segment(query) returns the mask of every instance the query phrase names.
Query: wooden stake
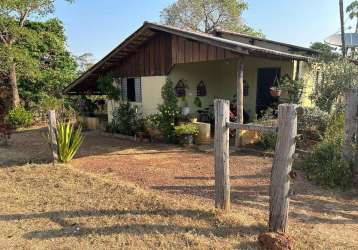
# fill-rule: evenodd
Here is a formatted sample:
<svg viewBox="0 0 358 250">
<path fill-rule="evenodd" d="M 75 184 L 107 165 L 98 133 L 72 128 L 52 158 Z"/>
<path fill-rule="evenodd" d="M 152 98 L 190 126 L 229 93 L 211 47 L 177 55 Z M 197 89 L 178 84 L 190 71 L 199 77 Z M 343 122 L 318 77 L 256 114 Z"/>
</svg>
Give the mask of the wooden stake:
<svg viewBox="0 0 358 250">
<path fill-rule="evenodd" d="M 215 140 L 214 144 L 215 168 L 215 207 L 222 209 L 226 211 L 230 211 L 230 191 L 229 168 L 229 130 L 226 124 L 229 122 L 230 112 L 230 102 L 227 100 L 221 100 L 219 99 L 214 101 L 215 123 Z"/>
<path fill-rule="evenodd" d="M 289 203 L 289 197 L 290 179 L 289 174 L 291 171 L 295 149 L 295 145 L 297 133 L 297 120 L 296 105 L 290 104 L 280 104 L 278 112 L 278 135 L 275 153 L 271 176 L 270 193 L 270 205 L 269 226 L 270 230 L 277 232 L 285 232 L 287 228 L 287 224 Z"/>
<path fill-rule="evenodd" d="M 56 116 L 55 110 L 49 110 L 48 114 L 49 126 L 48 125 L 49 132 L 49 136 L 50 144 L 52 152 L 53 159 L 53 163 L 54 165 L 58 158 L 57 149 L 56 131 L 57 127 Z"/>
<path fill-rule="evenodd" d="M 237 123 L 239 124 L 243 124 L 243 94 L 244 74 L 244 66 L 240 61 L 237 68 L 237 79 L 236 83 L 237 87 L 237 94 L 236 92 L 237 100 Z M 241 130 L 239 129 L 236 130 L 236 134 L 235 143 L 236 147 L 240 147 L 242 145 L 241 134 Z"/>
</svg>

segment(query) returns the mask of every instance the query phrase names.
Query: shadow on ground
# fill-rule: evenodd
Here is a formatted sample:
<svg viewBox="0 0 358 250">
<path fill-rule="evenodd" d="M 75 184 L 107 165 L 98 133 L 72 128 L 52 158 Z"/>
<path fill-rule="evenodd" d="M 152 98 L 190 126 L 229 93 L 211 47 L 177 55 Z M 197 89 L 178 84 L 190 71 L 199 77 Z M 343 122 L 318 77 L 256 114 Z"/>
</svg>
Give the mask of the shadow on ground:
<svg viewBox="0 0 358 250">
<path fill-rule="evenodd" d="M 159 210 L 154 210 L 150 211 L 146 210 L 88 210 L 66 211 L 49 212 L 39 213 L 0 215 L 0 221 L 14 221 L 40 219 L 47 219 L 59 225 L 61 229 L 53 229 L 26 233 L 23 237 L 27 239 L 32 239 L 37 238 L 42 239 L 46 239 L 62 237 L 78 237 L 95 234 L 100 235 L 107 235 L 123 233 L 140 235 L 147 234 L 168 234 L 194 231 L 197 234 L 209 237 L 212 235 L 223 238 L 239 234 L 242 236 L 252 236 L 264 231 L 267 228 L 263 225 L 223 227 L 224 226 L 217 227 L 215 224 L 215 214 L 210 212 L 205 212 L 201 210 L 178 210 L 163 209 Z M 156 217 L 167 217 L 178 216 L 189 217 L 196 220 L 205 220 L 213 225 L 209 227 L 186 226 L 162 224 L 135 223 L 122 225 L 119 224 L 105 227 L 88 227 L 65 221 L 69 218 L 90 217 L 104 217 L 102 216 L 114 217 L 127 216 L 132 215 L 138 216 L 143 215 Z"/>
</svg>

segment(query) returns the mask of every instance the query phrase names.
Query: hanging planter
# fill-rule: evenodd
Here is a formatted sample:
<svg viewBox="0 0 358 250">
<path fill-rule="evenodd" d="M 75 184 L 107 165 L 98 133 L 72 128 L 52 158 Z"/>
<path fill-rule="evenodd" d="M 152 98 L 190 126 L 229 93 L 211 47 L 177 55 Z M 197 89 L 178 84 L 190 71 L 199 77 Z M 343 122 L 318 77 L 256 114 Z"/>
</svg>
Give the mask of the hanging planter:
<svg viewBox="0 0 358 250">
<path fill-rule="evenodd" d="M 270 95 L 273 97 L 280 97 L 281 95 L 281 89 L 280 89 L 277 87 L 271 87 L 270 90 Z"/>
<path fill-rule="evenodd" d="M 280 80 L 279 82 L 278 76 L 277 74 L 272 87 L 270 87 L 270 95 L 273 97 L 280 97 L 281 95 Z"/>
</svg>

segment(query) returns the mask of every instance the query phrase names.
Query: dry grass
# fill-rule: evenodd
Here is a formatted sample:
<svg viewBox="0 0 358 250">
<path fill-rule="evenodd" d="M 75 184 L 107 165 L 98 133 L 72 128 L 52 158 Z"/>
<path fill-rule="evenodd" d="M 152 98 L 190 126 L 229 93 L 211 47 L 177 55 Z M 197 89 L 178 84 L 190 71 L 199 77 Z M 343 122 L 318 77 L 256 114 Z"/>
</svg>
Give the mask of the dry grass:
<svg viewBox="0 0 358 250">
<path fill-rule="evenodd" d="M 77 168 L 61 165 L 55 167 L 45 164 L 25 164 L 29 161 L 36 162 L 47 162 L 50 156 L 47 146 L 39 135 L 39 131 L 15 134 L 10 146 L 5 148 L 0 147 L 0 249 L 210 249 L 259 249 L 256 240 L 259 233 L 267 230 L 267 178 L 269 166 L 263 165 L 267 160 L 253 157 L 233 156 L 233 173 L 239 175 L 233 181 L 232 195 L 234 208 L 231 214 L 225 215 L 213 209 L 212 195 L 206 192 L 212 190 L 212 179 L 196 180 L 176 180 L 177 172 L 164 175 L 166 169 L 160 164 L 170 159 L 175 162 L 180 162 L 181 176 L 192 176 L 195 166 L 196 174 L 210 177 L 210 173 L 204 171 L 206 167 L 211 167 L 209 156 L 196 153 L 188 153 L 172 152 L 164 158 L 165 152 L 169 150 L 155 145 L 142 146 L 128 145 L 123 141 L 101 139 L 102 145 L 96 145 L 99 139 L 97 135 L 87 136 L 87 141 L 76 162 L 89 166 L 98 163 L 98 170 L 104 167 L 103 163 L 110 164 L 113 171 L 97 171 L 90 174 L 85 168 Z M 358 203 L 356 192 L 350 195 L 321 189 L 307 183 L 304 179 L 299 179 L 293 185 L 298 194 L 292 197 L 290 210 L 289 233 L 297 239 L 297 249 L 357 249 L 358 213 Z M 139 179 L 163 178 L 168 182 L 160 185 L 172 185 L 168 180 L 187 187 L 183 193 L 159 190 L 153 191 L 139 181 L 140 187 L 122 180 L 127 175 L 126 179 L 139 173 L 135 172 L 144 168 Z M 160 150 L 157 154 L 146 154 L 154 149 Z M 255 175 L 251 182 L 246 178 Z M 237 162 L 245 164 L 236 167 Z M 135 166 L 134 172 L 128 166 Z M 189 163 L 190 169 L 186 168 Z"/>
<path fill-rule="evenodd" d="M 180 200 L 160 197 L 155 193 L 146 191 L 127 183 L 115 183 L 108 179 L 102 179 L 76 171 L 67 166 L 35 165 L 27 165 L 22 167 L 0 168 L 0 246 L 4 249 L 34 248 L 38 249 L 111 248 L 146 249 L 171 249 L 175 248 L 184 249 L 194 248 L 201 249 L 237 248 L 241 247 L 254 249 L 257 247 L 255 242 L 258 232 L 264 230 L 264 226 L 253 218 L 237 213 L 228 216 L 224 216 L 204 205 L 197 204 L 189 200 Z"/>
<path fill-rule="evenodd" d="M 212 204 L 199 203 L 192 199 L 172 198 L 164 196 L 160 196 L 155 192 L 144 190 L 131 184 L 114 182 L 110 177 L 105 179 L 77 171 L 67 166 L 35 165 L 27 165 L 19 167 L 0 168 L 0 246 L 4 249 L 104 249 L 118 248 L 131 249 L 229 249 L 237 248 L 244 249 L 259 249 L 256 243 L 257 235 L 266 229 L 263 216 L 253 217 L 244 212 L 236 210 L 228 216 L 212 209 Z M 323 242 L 316 238 L 302 239 L 297 247 L 304 249 L 321 247 L 326 249 Z"/>
</svg>

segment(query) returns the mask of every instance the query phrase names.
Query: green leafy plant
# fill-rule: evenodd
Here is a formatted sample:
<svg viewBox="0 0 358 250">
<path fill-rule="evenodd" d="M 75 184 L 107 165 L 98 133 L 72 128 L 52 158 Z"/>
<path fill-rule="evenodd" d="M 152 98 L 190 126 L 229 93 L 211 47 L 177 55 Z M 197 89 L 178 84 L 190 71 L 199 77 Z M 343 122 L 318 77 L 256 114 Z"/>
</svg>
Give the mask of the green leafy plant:
<svg viewBox="0 0 358 250">
<path fill-rule="evenodd" d="M 79 148 L 83 142 L 84 139 L 82 135 L 82 128 L 80 127 L 74 130 L 73 124 L 60 122 L 57 127 L 56 137 L 58 149 L 58 158 L 60 162 L 66 163 L 72 160 Z"/>
<path fill-rule="evenodd" d="M 8 114 L 5 118 L 6 123 L 10 124 L 12 127 L 16 128 L 23 127 L 27 127 L 31 125 L 33 121 L 33 116 L 31 112 L 27 111 L 24 107 L 20 106 L 18 107 L 16 107 L 10 110 Z"/>
<path fill-rule="evenodd" d="M 198 126 L 196 124 L 192 123 L 188 123 L 186 124 L 182 124 L 178 126 L 175 127 L 175 134 L 179 136 L 184 135 L 197 135 L 199 132 Z"/>
<path fill-rule="evenodd" d="M 120 106 L 113 111 L 113 119 L 110 126 L 112 131 L 112 132 L 133 136 L 137 131 L 139 124 L 139 116 L 137 111 L 136 108 L 132 107 L 130 103 L 121 103 Z"/>
<path fill-rule="evenodd" d="M 277 138 L 277 134 L 275 133 L 263 133 L 261 137 L 260 141 L 258 141 L 256 145 L 257 145 L 263 149 L 269 151 L 274 151 L 276 146 Z"/>
<path fill-rule="evenodd" d="M 328 113 L 319 109 L 319 108 L 314 106 L 314 107 L 305 108 L 304 114 L 303 115 L 298 117 L 298 128 L 299 132 L 303 134 L 305 138 L 320 140 L 322 140 L 330 119 L 330 117 Z"/>
<path fill-rule="evenodd" d="M 200 98 L 198 97 L 197 96 L 194 100 L 195 107 L 196 105 L 199 109 L 200 108 L 202 107 L 202 103 Z"/>
<path fill-rule="evenodd" d="M 158 106 L 158 113 L 156 117 L 158 128 L 164 138 L 165 141 L 170 142 L 175 142 L 176 139 L 175 134 L 175 124 L 180 117 L 180 109 L 177 102 L 177 98 L 174 91 L 173 82 L 169 79 L 167 79 L 166 84 L 162 88 L 161 94 L 163 99 L 163 104 Z"/>
<path fill-rule="evenodd" d="M 305 159 L 301 165 L 306 172 L 308 179 L 320 185 L 332 188 L 338 187 L 344 189 L 350 187 L 352 180 L 352 173 L 350 163 L 345 161 L 342 157 L 341 150 L 343 140 L 344 114 L 338 114 L 331 117 L 322 142 L 318 143 L 313 149 L 312 154 Z"/>
<path fill-rule="evenodd" d="M 114 81 L 114 77 L 112 73 L 107 73 L 107 74 L 100 76 L 97 81 L 97 85 L 102 94 L 107 95 L 109 99 L 115 100 L 119 100 L 121 95 L 121 91 L 120 91 L 119 87 L 115 86 Z"/>
<path fill-rule="evenodd" d="M 304 85 L 304 81 L 300 79 L 296 80 L 290 79 L 292 78 L 288 75 L 285 75 L 280 79 L 281 89 L 287 92 L 288 97 L 288 101 L 289 103 L 300 104 L 301 102 L 301 98 L 303 93 Z"/>
<path fill-rule="evenodd" d="M 311 67 L 310 76 L 315 82 L 315 91 L 311 97 L 314 102 L 320 109 L 330 113 L 335 110 L 340 110 L 341 107 L 343 107 L 344 93 L 345 89 L 354 87 L 358 85 L 358 70 L 357 66 L 350 61 L 346 59 L 341 58 L 337 58 L 332 60 L 328 62 L 324 61 L 320 61 L 313 63 Z"/>
</svg>

